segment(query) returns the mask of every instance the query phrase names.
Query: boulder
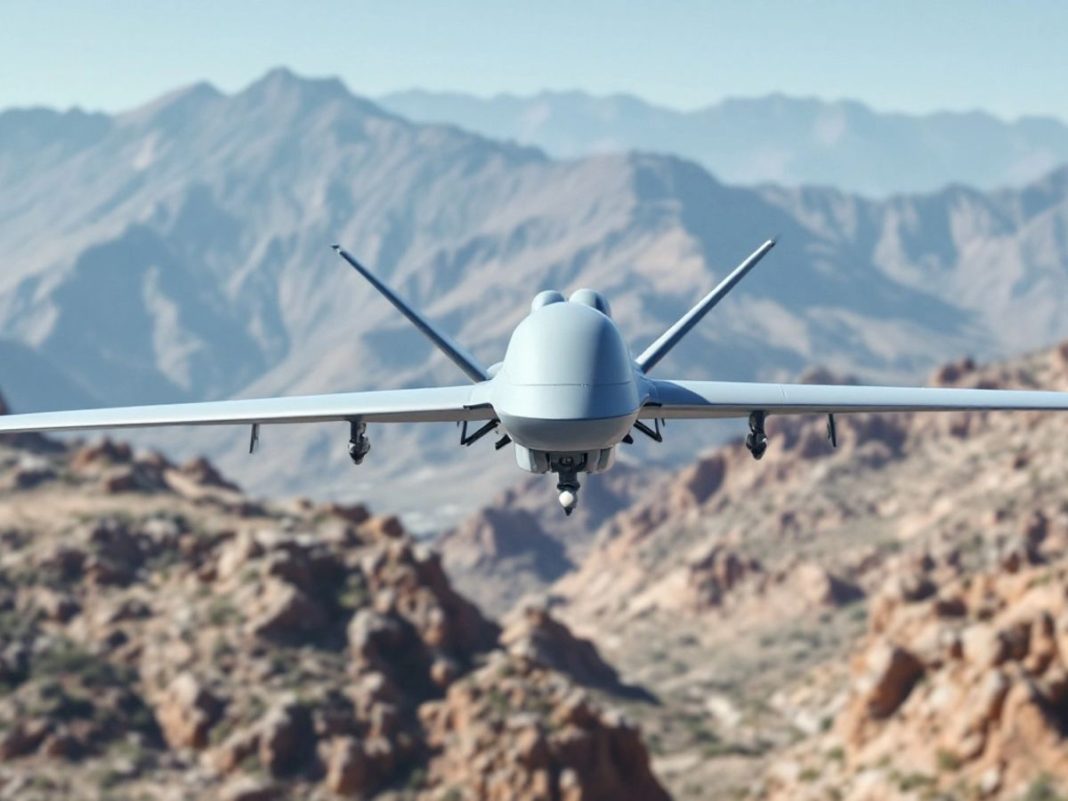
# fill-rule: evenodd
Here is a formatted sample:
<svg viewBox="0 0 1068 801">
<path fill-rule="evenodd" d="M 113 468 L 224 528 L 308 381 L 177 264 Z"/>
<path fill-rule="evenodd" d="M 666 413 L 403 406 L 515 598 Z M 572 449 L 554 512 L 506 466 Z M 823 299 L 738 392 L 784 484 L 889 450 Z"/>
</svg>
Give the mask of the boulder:
<svg viewBox="0 0 1068 801">
<path fill-rule="evenodd" d="M 149 464 L 134 463 L 109 470 L 103 477 L 101 483 L 101 490 L 106 494 L 140 493 L 161 492 L 169 489 L 162 470 Z"/>
<path fill-rule="evenodd" d="M 49 465 L 19 465 L 5 481 L 5 485 L 11 489 L 27 491 L 48 483 L 57 479 L 58 475 Z"/>
<path fill-rule="evenodd" d="M 0 760 L 8 760 L 27 755 L 36 751 L 41 744 L 52 731 L 53 725 L 50 721 L 42 719 L 33 719 L 26 721 L 18 721 L 15 725 L 0 736 Z"/>
<path fill-rule="evenodd" d="M 216 573 L 219 579 L 224 580 L 236 575 L 251 561 L 261 556 L 265 550 L 263 546 L 251 531 L 243 530 L 228 540 L 224 546 L 220 549 L 216 564 Z"/>
<path fill-rule="evenodd" d="M 923 673 L 923 665 L 910 651 L 891 643 L 881 642 L 865 654 L 865 671 L 857 683 L 869 713 L 876 718 L 886 718 L 895 712 L 907 698 L 916 682 Z"/>
<path fill-rule="evenodd" d="M 349 623 L 347 634 L 350 653 L 359 664 L 365 667 L 380 667 L 389 661 L 390 657 L 395 655 L 405 648 L 405 642 L 409 639 L 402 623 L 395 618 L 368 608 L 360 608 Z"/>
<path fill-rule="evenodd" d="M 255 636 L 268 639 L 289 640 L 301 640 L 317 634 L 326 623 L 326 615 L 321 607 L 298 588 L 288 583 L 275 579 L 265 583 L 259 606 L 259 612 L 249 620 L 249 629 Z"/>
<path fill-rule="evenodd" d="M 209 732 L 221 715 L 224 703 L 193 675 L 187 672 L 178 675 L 168 686 L 156 710 L 156 716 L 166 740 L 172 748 L 185 748 L 202 749 L 207 745 Z"/>
<path fill-rule="evenodd" d="M 794 569 L 792 578 L 800 597 L 812 606 L 838 606 L 850 603 L 863 597 L 863 591 L 856 585 L 831 573 L 815 562 L 806 562 Z"/>
<path fill-rule="evenodd" d="M 648 756 L 637 730 L 620 715 L 596 709 L 586 693 L 576 689 L 557 674 L 519 658 L 496 653 L 483 668 L 451 685 L 443 701 L 423 706 L 420 716 L 434 754 L 428 766 L 428 786 L 435 788 L 468 788 L 474 797 L 493 799 L 564 799 L 602 801 L 665 801 L 668 797 L 650 770 Z M 420 800 L 440 797 L 431 790 L 419 796 Z"/>
<path fill-rule="evenodd" d="M 362 504 L 353 504 L 327 503 L 321 507 L 322 513 L 327 516 L 334 517 L 357 526 L 361 525 L 370 519 L 371 515 L 366 506 Z"/>
<path fill-rule="evenodd" d="M 60 731 L 49 735 L 39 747 L 38 752 L 42 756 L 53 759 L 73 760 L 81 756 L 84 750 L 83 743 L 71 733 L 66 731 Z"/>
<path fill-rule="evenodd" d="M 713 496 L 723 484 L 727 471 L 726 457 L 721 452 L 711 456 L 700 459 L 694 466 L 680 472 L 677 483 L 672 487 L 672 496 L 682 506 L 701 505 Z"/>
<path fill-rule="evenodd" d="M 326 762 L 327 766 L 326 785 L 333 792 L 340 795 L 356 795 L 366 793 L 370 788 L 370 771 L 367 758 L 358 740 L 353 737 L 337 737 L 332 740 Z"/>
<path fill-rule="evenodd" d="M 37 599 L 37 606 L 48 620 L 65 624 L 81 611 L 81 606 L 78 601 L 69 594 L 46 589 L 39 593 Z"/>
<path fill-rule="evenodd" d="M 694 609 L 701 610 L 711 607 L 718 607 L 726 601 L 729 594 L 745 580 L 763 573 L 763 567 L 758 560 L 741 555 L 722 545 L 716 544 L 698 552 L 686 565 L 684 574 L 686 604 Z"/>
<path fill-rule="evenodd" d="M 72 469 L 78 472 L 84 472 L 91 469 L 109 465 L 122 465 L 129 464 L 133 457 L 133 451 L 129 445 L 114 442 L 109 438 L 105 438 L 96 443 L 82 447 L 76 450 L 71 458 L 70 463 Z"/>
<path fill-rule="evenodd" d="M 225 478 L 212 463 L 202 456 L 188 461 L 179 468 L 180 473 L 190 479 L 199 486 L 225 490 L 232 492 L 240 492 L 240 487 Z"/>
<path fill-rule="evenodd" d="M 269 710 L 259 725 L 259 758 L 263 767 L 275 776 L 290 775 L 300 770 L 314 751 L 316 740 L 310 714 L 304 706 L 293 701 L 287 701 Z"/>
<path fill-rule="evenodd" d="M 591 641 L 575 636 L 568 627 L 556 619 L 544 607 L 530 606 L 513 615 L 501 634 L 500 643 L 511 653 L 567 675 L 580 684 L 612 691 L 621 690 L 621 683 L 615 670 L 603 660 Z"/>
<path fill-rule="evenodd" d="M 253 727 L 247 727 L 231 733 L 210 755 L 210 762 L 220 773 L 229 773 L 234 771 L 248 758 L 257 752 L 259 741 L 259 731 Z"/>
</svg>

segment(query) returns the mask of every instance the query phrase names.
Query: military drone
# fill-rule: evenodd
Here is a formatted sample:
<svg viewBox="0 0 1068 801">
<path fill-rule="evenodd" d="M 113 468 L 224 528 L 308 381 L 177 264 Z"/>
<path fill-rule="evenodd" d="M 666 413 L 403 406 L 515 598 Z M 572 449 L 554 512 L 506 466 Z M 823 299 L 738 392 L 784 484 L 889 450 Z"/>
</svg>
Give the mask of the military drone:
<svg viewBox="0 0 1068 801">
<path fill-rule="evenodd" d="M 829 439 L 836 445 L 835 414 L 855 412 L 908 412 L 968 410 L 1068 410 L 1068 393 L 947 388 L 915 388 L 680 380 L 653 378 L 652 371 L 695 325 L 713 309 L 775 245 L 769 239 L 639 355 L 633 357 L 604 297 L 592 289 L 578 289 L 567 298 L 558 291 L 542 291 L 534 297 L 530 312 L 512 334 L 502 361 L 486 367 L 418 312 L 347 251 L 336 244 L 334 250 L 439 348 L 470 379 L 468 384 L 409 389 L 37 413 L 0 417 L 0 433 L 164 426 L 250 424 L 250 451 L 255 449 L 262 424 L 337 422 L 349 425 L 349 455 L 359 465 L 370 451 L 367 424 L 455 422 L 461 426 L 460 444 L 468 446 L 492 434 L 497 449 L 512 445 L 519 468 L 534 473 L 554 473 L 563 511 L 570 515 L 577 505 L 581 474 L 601 473 L 611 468 L 618 445 L 632 442 L 636 433 L 662 442 L 664 421 L 671 419 L 739 418 L 748 420 L 747 448 L 759 460 L 769 446 L 764 424 L 768 415 L 827 414 Z"/>
</svg>

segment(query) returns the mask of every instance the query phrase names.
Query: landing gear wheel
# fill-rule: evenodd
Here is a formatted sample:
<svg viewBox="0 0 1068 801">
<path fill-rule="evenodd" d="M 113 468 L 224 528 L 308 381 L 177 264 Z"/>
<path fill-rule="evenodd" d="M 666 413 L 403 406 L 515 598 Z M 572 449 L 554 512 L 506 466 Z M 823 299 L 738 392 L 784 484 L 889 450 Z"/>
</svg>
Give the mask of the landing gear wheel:
<svg viewBox="0 0 1068 801">
<path fill-rule="evenodd" d="M 764 426 L 766 414 L 762 411 L 755 411 L 750 414 L 749 421 L 749 425 L 750 431 L 745 440 L 745 446 L 750 452 L 754 459 L 759 460 L 765 455 L 768 445 L 768 438 L 765 431 Z"/>
</svg>

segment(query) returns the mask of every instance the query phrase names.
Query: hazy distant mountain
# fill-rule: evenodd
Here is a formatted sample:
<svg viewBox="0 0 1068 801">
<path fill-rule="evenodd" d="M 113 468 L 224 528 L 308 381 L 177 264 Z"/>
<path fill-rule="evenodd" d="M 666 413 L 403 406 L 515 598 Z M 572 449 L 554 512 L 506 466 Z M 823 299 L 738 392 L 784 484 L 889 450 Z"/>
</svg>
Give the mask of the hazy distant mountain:
<svg viewBox="0 0 1068 801">
<path fill-rule="evenodd" d="M 75 381 L 67 370 L 57 365 L 36 350 L 18 342 L 0 339 L 0 383 L 3 387 L 4 395 L 13 412 L 60 410 L 66 408 L 78 408 L 98 405 L 99 401 Z"/>
<path fill-rule="evenodd" d="M 1053 118 L 1026 117 L 1010 123 L 982 112 L 915 115 L 878 112 L 856 101 L 829 101 L 773 95 L 759 98 L 731 99 L 687 113 L 662 107 L 629 95 L 593 96 L 580 92 L 545 92 L 532 96 L 498 95 L 489 98 L 415 90 L 379 97 L 379 104 L 412 120 L 453 124 L 492 137 L 536 145 L 556 157 L 578 157 L 594 153 L 636 150 L 671 153 L 697 161 L 722 180 L 734 183 L 819 184 L 877 196 L 901 192 L 930 191 L 954 182 L 988 188 L 1025 183 L 1068 161 L 1068 126 Z"/>
<path fill-rule="evenodd" d="M 815 361 L 872 379 L 913 380 L 946 356 L 1011 352 L 1067 335 L 1068 172 L 1061 171 L 1019 192 L 982 193 L 957 187 L 933 194 L 874 203 L 834 190 L 755 190 L 724 185 L 691 161 L 656 155 L 611 155 L 557 163 L 536 149 L 492 141 L 453 127 L 413 124 L 351 94 L 336 80 L 305 80 L 278 69 L 232 97 L 198 84 L 116 117 L 37 111 L 0 114 L 0 336 L 31 347 L 101 404 L 398 387 L 464 378 L 330 251 L 331 242 L 343 241 L 487 363 L 500 359 L 509 333 L 538 289 L 594 286 L 606 292 L 634 347 L 642 347 L 768 235 L 781 235 L 777 251 L 658 370 L 663 375 L 751 378 L 790 375 Z M 240 483 L 261 491 L 362 496 L 390 508 L 452 516 L 473 508 L 519 478 L 508 451 L 458 448 L 453 427 L 373 428 L 374 456 L 358 471 L 346 462 L 344 426 L 267 428 L 257 457 L 246 456 L 248 431 L 228 429 L 145 433 L 140 441 L 166 446 L 179 455 L 201 450 L 217 456 Z M 639 458 L 678 459 L 719 436 L 707 426 L 673 426 L 666 447 L 642 443 L 629 453 Z M 81 394 L 50 405 L 82 403 Z"/>
</svg>

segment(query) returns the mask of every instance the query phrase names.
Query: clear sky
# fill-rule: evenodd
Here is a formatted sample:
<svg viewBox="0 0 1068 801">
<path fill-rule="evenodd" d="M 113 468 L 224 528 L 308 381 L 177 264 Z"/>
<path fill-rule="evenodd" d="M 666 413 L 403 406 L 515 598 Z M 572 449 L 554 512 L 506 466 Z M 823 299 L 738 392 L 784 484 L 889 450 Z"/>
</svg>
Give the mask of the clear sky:
<svg viewBox="0 0 1068 801">
<path fill-rule="evenodd" d="M 597 93 L 629 92 L 666 105 L 689 109 L 726 97 L 777 93 L 863 100 L 878 108 L 910 111 L 986 109 L 1001 115 L 1046 114 L 1068 119 L 1068 2 L 1057 0 L 750 0 L 746 2 L 551 0 L 524 3 L 486 0 L 379 0 L 375 2 L 248 0 L 0 0 L 0 106 L 37 105 L 112 110 L 129 108 L 174 87 L 206 79 L 228 92 L 240 88 L 273 66 L 284 65 L 306 75 L 339 75 L 357 93 L 371 95 L 412 87 L 458 90 L 480 94 L 578 88 Z"/>
</svg>

